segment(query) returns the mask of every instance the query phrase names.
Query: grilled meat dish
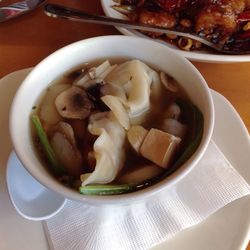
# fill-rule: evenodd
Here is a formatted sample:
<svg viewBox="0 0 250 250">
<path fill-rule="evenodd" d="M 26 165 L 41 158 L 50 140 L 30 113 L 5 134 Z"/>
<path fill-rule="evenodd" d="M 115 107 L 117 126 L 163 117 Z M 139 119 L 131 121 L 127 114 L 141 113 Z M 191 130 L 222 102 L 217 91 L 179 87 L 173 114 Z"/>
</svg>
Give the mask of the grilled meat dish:
<svg viewBox="0 0 250 250">
<path fill-rule="evenodd" d="M 246 0 L 219 0 L 215 1 L 211 0 L 207 2 L 199 12 L 198 11 L 195 20 L 195 31 L 198 33 L 203 33 L 210 36 L 215 42 L 221 43 L 225 43 L 230 37 L 237 29 L 237 15 L 244 11 L 246 7 Z"/>
<path fill-rule="evenodd" d="M 157 26 L 161 27 L 170 28 L 174 27 L 176 24 L 176 17 L 166 12 L 154 12 L 146 10 L 142 10 L 140 13 L 138 20 L 141 23 Z"/>
<path fill-rule="evenodd" d="M 250 26 L 250 0 L 121 0 L 119 5 L 131 5 L 135 6 L 134 10 L 128 15 L 129 19 L 136 22 L 153 25 L 160 27 L 170 28 L 177 27 L 187 31 L 191 31 L 206 37 L 215 43 L 224 44 L 231 41 L 235 34 L 242 31 L 247 31 L 246 27 Z M 249 16 L 249 20 L 246 18 L 243 23 L 239 21 L 238 17 L 247 11 Z M 154 36 L 162 36 L 163 39 L 169 39 L 167 35 L 151 33 L 147 35 Z M 250 40 L 250 27 L 249 29 L 249 34 L 245 35 L 246 38 Z M 197 46 L 188 46 L 188 49 L 197 48 Z M 172 40 L 179 38 L 172 37 Z M 249 26 L 245 25 L 249 21 Z M 246 29 L 243 29 L 244 24 Z M 181 43 L 175 42 L 178 44 L 183 44 Z"/>
</svg>

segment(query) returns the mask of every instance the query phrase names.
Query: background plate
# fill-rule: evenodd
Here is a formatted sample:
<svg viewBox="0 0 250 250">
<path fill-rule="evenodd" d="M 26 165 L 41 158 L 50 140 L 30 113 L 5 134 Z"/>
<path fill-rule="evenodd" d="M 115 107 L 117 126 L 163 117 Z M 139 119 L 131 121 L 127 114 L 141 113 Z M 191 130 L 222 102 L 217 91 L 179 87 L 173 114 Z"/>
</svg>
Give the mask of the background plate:
<svg viewBox="0 0 250 250">
<path fill-rule="evenodd" d="M 190 52 L 181 50 L 174 46 L 166 42 L 156 39 L 154 39 L 162 43 L 176 51 L 179 54 L 193 61 L 207 62 L 214 63 L 219 63 L 224 62 L 222 63 L 237 62 L 250 62 L 250 55 L 223 55 L 204 51 L 196 52 L 194 51 Z M 114 2 L 111 0 L 101 0 L 102 7 L 105 14 L 110 17 L 121 18 L 123 20 L 124 16 L 111 8 L 110 6 L 114 5 Z M 122 34 L 132 36 L 136 36 L 143 37 L 152 39 L 148 37 L 139 32 L 134 30 L 130 30 L 123 28 L 121 28 L 117 27 L 117 28 Z"/>
</svg>

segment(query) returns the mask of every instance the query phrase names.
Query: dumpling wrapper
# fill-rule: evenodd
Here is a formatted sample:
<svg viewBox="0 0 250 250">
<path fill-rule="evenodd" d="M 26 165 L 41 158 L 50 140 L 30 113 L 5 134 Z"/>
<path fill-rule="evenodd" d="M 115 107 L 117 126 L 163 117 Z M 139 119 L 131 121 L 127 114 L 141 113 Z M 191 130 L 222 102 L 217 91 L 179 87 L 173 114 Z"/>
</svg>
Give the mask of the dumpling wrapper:
<svg viewBox="0 0 250 250">
<path fill-rule="evenodd" d="M 132 60 L 124 63 L 116 67 L 111 73 L 107 75 L 106 80 L 109 83 L 120 86 L 124 89 L 128 100 L 122 100 L 117 95 L 117 101 L 122 103 L 127 112 L 132 124 L 136 124 L 141 122 L 144 116 L 150 108 L 150 98 L 151 94 L 153 94 L 152 98 L 157 99 L 161 91 L 161 85 L 158 73 L 139 60 Z M 105 104 L 116 114 L 118 110 L 114 110 L 114 105 Z M 118 116 L 117 118 L 123 125 L 125 121 L 121 121 Z"/>
<path fill-rule="evenodd" d="M 110 95 L 107 95 L 101 98 L 101 99 L 112 111 L 114 115 L 123 127 L 127 130 L 129 129 L 130 125 L 129 117 L 127 112 L 125 108 L 121 102 L 120 99 L 114 96 Z"/>
<path fill-rule="evenodd" d="M 125 156 L 125 142 L 126 134 L 124 128 L 120 124 L 112 113 L 113 112 L 107 112 L 107 115 L 105 117 L 98 115 L 101 113 L 94 114 L 90 119 L 90 123 L 88 127 L 89 132 L 94 135 L 98 135 L 93 147 L 96 160 L 95 170 L 82 182 L 82 186 L 90 184 L 106 184 L 112 182 L 116 177 L 124 164 Z"/>
</svg>

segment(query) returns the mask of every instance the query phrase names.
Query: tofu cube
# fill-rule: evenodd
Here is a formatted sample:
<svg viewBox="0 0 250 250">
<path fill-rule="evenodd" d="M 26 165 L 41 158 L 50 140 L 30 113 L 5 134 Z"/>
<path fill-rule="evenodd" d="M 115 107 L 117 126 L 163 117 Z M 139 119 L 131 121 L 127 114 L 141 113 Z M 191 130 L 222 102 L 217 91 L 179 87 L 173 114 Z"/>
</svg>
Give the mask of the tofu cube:
<svg viewBox="0 0 250 250">
<path fill-rule="evenodd" d="M 139 153 L 139 150 L 143 141 L 145 138 L 148 132 L 148 130 L 147 130 L 141 126 L 137 125 L 133 126 L 128 130 L 127 135 L 128 140 L 131 145 L 136 152 Z"/>
<path fill-rule="evenodd" d="M 163 168 L 167 168 L 171 162 L 171 161 L 176 150 L 181 140 L 180 138 L 167 133 L 157 129 L 152 128 L 147 134 L 140 148 L 140 152 L 142 156 Z"/>
</svg>

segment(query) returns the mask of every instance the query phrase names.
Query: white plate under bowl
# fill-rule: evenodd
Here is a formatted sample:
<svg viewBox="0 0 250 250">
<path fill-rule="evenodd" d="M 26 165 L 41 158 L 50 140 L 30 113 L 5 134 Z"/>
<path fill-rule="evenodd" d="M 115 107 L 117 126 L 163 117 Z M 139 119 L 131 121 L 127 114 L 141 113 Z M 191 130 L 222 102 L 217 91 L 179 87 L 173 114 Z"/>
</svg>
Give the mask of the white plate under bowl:
<svg viewBox="0 0 250 250">
<path fill-rule="evenodd" d="M 164 250 L 168 249 L 175 250 L 245 250 L 247 244 L 250 239 L 250 196 L 235 201 L 229 204 L 217 212 L 201 223 L 178 233 L 171 239 L 153 248 L 155 250 Z M 212 138 L 238 172 L 250 183 L 250 173 L 249 169 L 250 155 L 250 140 L 248 132 L 239 116 L 236 112 L 231 104 L 221 95 L 214 91 L 212 92 L 215 108 L 215 123 L 214 132 Z M 4 182 L 0 182 L 0 216 L 1 220 L 0 227 L 0 233 L 1 237 L 0 244 L 0 249 L 6 249 L 45 250 L 49 249 L 42 226 L 41 222 L 31 222 L 18 217 L 16 212 L 11 209 L 8 199 L 7 191 Z M 0 80 L 0 121 L 3 129 L 8 128 L 8 111 L 11 100 L 17 88 L 29 72 L 29 70 L 23 70 L 13 73 Z M 4 141 L 6 145 L 10 144 L 6 131 L 0 131 L 0 141 Z M 0 154 L 0 165 L 8 156 L 9 152 Z"/>
<path fill-rule="evenodd" d="M 66 202 L 66 198 L 46 188 L 33 178 L 23 166 L 14 152 L 12 152 L 9 157 L 7 165 L 7 169 L 6 180 L 10 198 L 14 207 L 19 214 L 23 217 L 30 220 L 39 221 L 48 219 L 56 215 L 60 211 L 62 210 Z M 46 204 L 46 206 L 43 205 Z"/>
<path fill-rule="evenodd" d="M 224 62 L 222 63 L 242 62 L 250 62 L 250 54 L 248 55 L 226 55 L 214 53 L 206 51 L 184 51 L 179 49 L 175 46 L 161 40 L 157 39 L 160 43 L 162 43 L 176 51 L 179 54 L 193 61 L 207 62 L 214 63 L 219 63 Z M 104 12 L 106 16 L 123 19 L 125 18 L 124 16 L 113 9 L 110 7 L 116 3 L 112 0 L 101 0 L 102 7 Z M 152 39 L 137 31 L 117 27 L 117 28 L 122 34 L 132 36 L 137 36 Z"/>
</svg>

